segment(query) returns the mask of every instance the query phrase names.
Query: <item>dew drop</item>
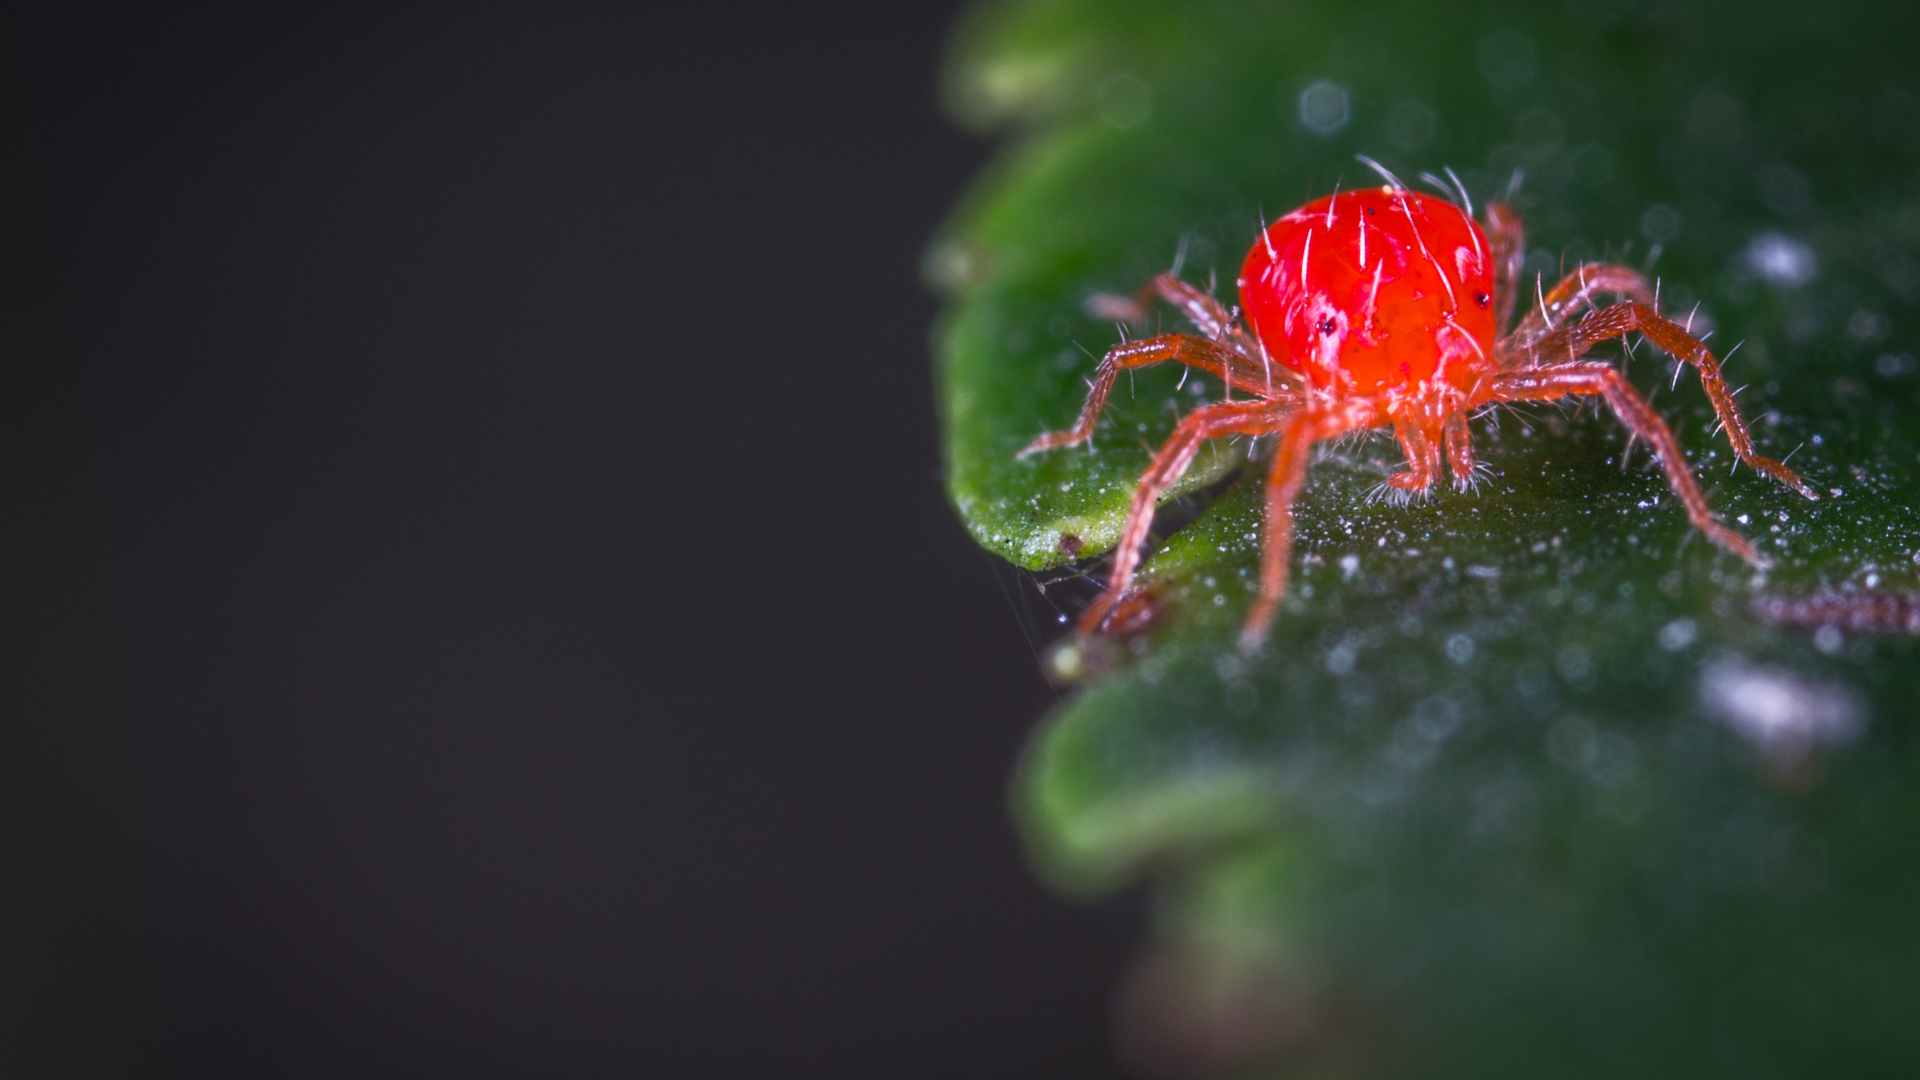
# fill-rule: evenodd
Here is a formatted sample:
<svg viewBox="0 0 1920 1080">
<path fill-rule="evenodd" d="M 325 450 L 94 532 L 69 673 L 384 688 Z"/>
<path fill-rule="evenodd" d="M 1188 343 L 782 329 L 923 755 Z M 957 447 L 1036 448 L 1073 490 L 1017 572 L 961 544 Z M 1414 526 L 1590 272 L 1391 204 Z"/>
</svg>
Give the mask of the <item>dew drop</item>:
<svg viewBox="0 0 1920 1080">
<path fill-rule="evenodd" d="M 1750 240 L 1742 256 L 1746 268 L 1771 284 L 1784 288 L 1797 288 L 1810 282 L 1817 273 L 1817 262 L 1812 248 L 1803 241 L 1779 232 L 1766 232 L 1757 235 Z"/>
<path fill-rule="evenodd" d="M 1662 648 L 1670 652 L 1682 650 L 1692 644 L 1697 636 L 1697 624 L 1690 618 L 1676 619 L 1662 627 L 1658 634 L 1658 641 Z"/>
<path fill-rule="evenodd" d="M 1721 660 L 1704 669 L 1700 679 L 1700 696 L 1708 712 L 1779 764 L 1795 764 L 1820 746 L 1845 744 L 1858 737 L 1864 726 L 1859 699 L 1843 686 L 1806 679 L 1780 668 L 1754 665 L 1738 660 Z"/>
<path fill-rule="evenodd" d="M 1448 637 L 1445 644 L 1445 652 L 1449 659 L 1457 665 L 1465 665 L 1471 661 L 1475 653 L 1475 644 L 1471 636 L 1464 633 L 1456 633 Z"/>
<path fill-rule="evenodd" d="M 1312 133 L 1324 137 L 1336 134 L 1347 126 L 1351 118 L 1350 92 L 1341 84 L 1325 79 L 1319 79 L 1311 83 L 1300 92 L 1297 101 L 1298 118 L 1302 126 Z"/>
</svg>

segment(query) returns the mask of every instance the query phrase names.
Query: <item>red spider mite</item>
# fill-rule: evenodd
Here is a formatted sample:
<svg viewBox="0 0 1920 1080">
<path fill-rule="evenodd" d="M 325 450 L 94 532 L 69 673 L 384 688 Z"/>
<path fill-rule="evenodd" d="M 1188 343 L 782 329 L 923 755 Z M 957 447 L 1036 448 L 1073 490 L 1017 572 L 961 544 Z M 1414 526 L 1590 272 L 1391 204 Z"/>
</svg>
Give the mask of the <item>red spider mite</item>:
<svg viewBox="0 0 1920 1080">
<path fill-rule="evenodd" d="M 1274 435 L 1277 444 L 1269 471 L 1258 596 L 1244 620 L 1241 647 L 1250 652 L 1262 642 L 1287 585 L 1293 502 L 1301 489 L 1312 444 L 1359 430 L 1391 426 L 1407 464 L 1386 483 L 1402 492 L 1426 492 L 1440 473 L 1442 452 L 1457 488 L 1471 485 L 1475 466 L 1467 420 L 1471 411 L 1492 404 L 1593 396 L 1603 399 L 1633 435 L 1652 446 L 1693 525 L 1714 542 L 1759 568 L 1767 563 L 1747 539 L 1714 518 L 1670 428 L 1614 366 L 1580 359 L 1598 344 L 1636 332 L 1696 370 L 1738 460 L 1814 500 L 1818 496 L 1785 463 L 1757 454 L 1712 352 L 1685 327 L 1660 315 L 1647 278 L 1630 267 L 1585 263 L 1536 298 L 1516 324 L 1517 277 L 1524 255 L 1523 224 L 1511 207 L 1490 203 L 1482 231 L 1464 188 L 1449 170 L 1460 204 L 1412 191 L 1364 157 L 1387 183 L 1314 200 L 1262 228 L 1245 257 L 1238 283 L 1241 306 L 1233 311 L 1171 272 L 1156 276 L 1135 299 L 1101 298 L 1103 308 L 1138 320 L 1154 296 L 1179 309 L 1199 332 L 1124 341 L 1106 352 L 1075 425 L 1034 439 L 1018 456 L 1086 442 L 1120 371 L 1171 361 L 1220 377 L 1229 399 L 1197 408 L 1182 418 L 1140 479 L 1113 560 L 1108 587 L 1078 622 L 1083 635 L 1103 631 L 1134 579 L 1157 502 L 1209 438 Z M 1620 298 L 1605 308 L 1592 303 L 1600 293 Z"/>
</svg>

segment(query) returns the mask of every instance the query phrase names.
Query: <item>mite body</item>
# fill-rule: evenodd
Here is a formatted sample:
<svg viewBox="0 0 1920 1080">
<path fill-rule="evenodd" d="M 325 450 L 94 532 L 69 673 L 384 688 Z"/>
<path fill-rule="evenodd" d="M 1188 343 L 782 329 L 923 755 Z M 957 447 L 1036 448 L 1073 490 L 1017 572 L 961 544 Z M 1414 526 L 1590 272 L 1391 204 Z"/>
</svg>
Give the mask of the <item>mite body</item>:
<svg viewBox="0 0 1920 1080">
<path fill-rule="evenodd" d="M 1075 425 L 1033 439 L 1021 456 L 1088 440 L 1119 371 L 1166 362 L 1181 363 L 1221 378 L 1229 397 L 1187 413 L 1142 475 L 1117 547 L 1106 591 L 1081 617 L 1082 633 L 1100 632 L 1131 585 L 1158 501 L 1207 440 L 1234 435 L 1273 436 L 1276 446 L 1269 471 L 1258 596 L 1244 619 L 1242 648 L 1259 646 L 1286 589 L 1295 499 L 1314 443 L 1359 430 L 1390 426 L 1405 455 L 1406 467 L 1386 481 L 1396 490 L 1425 492 L 1445 470 L 1461 488 L 1473 482 L 1474 460 L 1467 418 L 1486 405 L 1592 395 L 1603 399 L 1632 434 L 1652 447 L 1691 523 L 1718 545 L 1757 566 L 1764 562 L 1749 540 L 1715 519 L 1668 426 L 1613 365 L 1582 359 L 1599 343 L 1638 333 L 1697 372 L 1738 460 L 1815 500 L 1816 494 L 1784 463 L 1757 454 L 1712 352 L 1683 326 L 1660 315 L 1645 276 L 1623 265 L 1586 263 L 1521 308 L 1517 279 L 1524 252 L 1522 220 L 1502 203 L 1488 205 L 1484 230 L 1462 191 L 1460 204 L 1414 192 L 1396 182 L 1316 199 L 1262 228 L 1242 264 L 1237 311 L 1172 274 L 1160 274 L 1133 299 L 1102 298 L 1102 310 L 1137 321 L 1156 297 L 1181 310 L 1198 331 L 1123 342 L 1105 354 Z M 1618 298 L 1608 307 L 1593 303 L 1603 294 Z"/>
</svg>

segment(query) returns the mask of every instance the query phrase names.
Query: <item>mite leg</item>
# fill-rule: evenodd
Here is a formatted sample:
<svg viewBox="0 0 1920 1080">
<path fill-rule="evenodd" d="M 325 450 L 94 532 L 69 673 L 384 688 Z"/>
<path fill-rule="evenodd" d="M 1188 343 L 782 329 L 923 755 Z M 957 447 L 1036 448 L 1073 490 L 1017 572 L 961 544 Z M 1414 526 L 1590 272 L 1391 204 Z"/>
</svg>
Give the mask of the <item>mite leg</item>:
<svg viewBox="0 0 1920 1080">
<path fill-rule="evenodd" d="M 1460 410 L 1448 415 L 1443 427 L 1443 437 L 1447 459 L 1457 490 L 1466 491 L 1473 483 L 1475 461 L 1466 414 Z"/>
<path fill-rule="evenodd" d="M 1259 592 L 1243 624 L 1240 645 L 1243 652 L 1254 652 L 1264 640 L 1285 591 L 1289 570 L 1293 523 L 1292 506 L 1304 482 L 1309 457 L 1313 443 L 1373 424 L 1374 418 L 1369 408 L 1361 404 L 1345 409 L 1299 415 L 1287 423 L 1279 439 L 1267 486 Z"/>
<path fill-rule="evenodd" d="M 1431 485 L 1438 466 L 1438 449 L 1418 424 L 1398 423 L 1395 427 L 1395 435 L 1407 459 L 1407 469 L 1390 475 L 1385 483 L 1402 491 L 1415 492 L 1426 491 Z"/>
<path fill-rule="evenodd" d="M 1572 395 L 1602 396 L 1629 431 L 1649 444 L 1661 460 L 1672 489 L 1682 503 L 1693 525 L 1722 547 L 1760 568 L 1768 564 L 1747 539 L 1718 521 L 1712 515 L 1703 493 L 1686 465 L 1680 447 L 1670 429 L 1650 405 L 1615 368 L 1599 363 L 1583 363 L 1504 373 L 1495 377 L 1488 388 L 1489 400 L 1507 402 L 1551 399 Z"/>
<path fill-rule="evenodd" d="M 1523 358 L 1529 356 L 1529 347 L 1554 330 L 1557 322 L 1577 311 L 1599 294 L 1612 294 L 1625 297 L 1637 303 L 1651 305 L 1653 298 L 1652 288 L 1643 275 L 1629 267 L 1612 264 L 1586 263 L 1567 275 L 1550 290 L 1531 299 L 1518 326 L 1495 350 L 1504 357 Z M 1559 363 L 1563 357 L 1541 354 L 1549 362 Z"/>
<path fill-rule="evenodd" d="M 1086 311 L 1093 316 L 1138 325 L 1145 321 L 1148 306 L 1156 297 L 1181 311 L 1202 336 L 1229 347 L 1251 362 L 1257 360 L 1261 387 L 1271 396 L 1276 375 L 1285 383 L 1297 378 L 1285 367 L 1275 372 L 1261 345 L 1210 292 L 1191 285 L 1169 272 L 1157 275 L 1132 296 L 1113 294 L 1095 294 L 1086 301 Z M 1236 379 L 1242 386 L 1248 384 L 1236 370 Z"/>
<path fill-rule="evenodd" d="M 1133 295 L 1095 294 L 1087 299 L 1086 308 L 1090 315 L 1137 325 L 1145 320 L 1148 307 L 1155 296 L 1182 311 L 1200 333 L 1211 340 L 1224 337 L 1234 321 L 1229 311 L 1210 293 L 1183 281 L 1172 273 L 1160 273 Z"/>
<path fill-rule="evenodd" d="M 1768 475 L 1811 501 L 1819 497 L 1796 473 L 1780 461 L 1756 454 L 1749 428 L 1739 414 L 1720 371 L 1720 362 L 1703 342 L 1644 303 L 1628 301 L 1609 306 L 1572 325 L 1565 325 L 1539 340 L 1533 347 L 1536 357 L 1550 362 L 1581 357 L 1598 343 L 1638 331 L 1664 351 L 1695 368 L 1739 462 Z"/>
<path fill-rule="evenodd" d="M 1509 206 L 1500 202 L 1490 202 L 1486 208 L 1486 225 L 1494 263 L 1496 331 L 1503 330 L 1511 324 L 1519 292 L 1518 277 L 1525 255 L 1525 232 L 1522 218 Z"/>
<path fill-rule="evenodd" d="M 1080 443 L 1091 437 L 1097 419 L 1121 370 L 1169 362 L 1181 363 L 1210 373 L 1228 382 L 1252 389 L 1260 389 L 1262 374 L 1251 360 L 1236 351 L 1209 340 L 1187 335 L 1170 334 L 1120 343 L 1108 351 L 1098 368 L 1079 418 L 1070 429 L 1041 434 L 1020 451 L 1016 457 Z M 1286 388 L 1275 386 L 1275 396 Z"/>
<path fill-rule="evenodd" d="M 1130 510 L 1114 553 L 1107 591 L 1081 616 L 1080 628 L 1084 634 L 1098 632 L 1118 601 L 1125 596 L 1142 557 L 1142 552 L 1160 496 L 1186 471 L 1204 441 L 1231 434 L 1265 434 L 1276 428 L 1287 408 L 1266 400 L 1209 404 L 1186 415 L 1156 455 L 1137 485 Z"/>
</svg>

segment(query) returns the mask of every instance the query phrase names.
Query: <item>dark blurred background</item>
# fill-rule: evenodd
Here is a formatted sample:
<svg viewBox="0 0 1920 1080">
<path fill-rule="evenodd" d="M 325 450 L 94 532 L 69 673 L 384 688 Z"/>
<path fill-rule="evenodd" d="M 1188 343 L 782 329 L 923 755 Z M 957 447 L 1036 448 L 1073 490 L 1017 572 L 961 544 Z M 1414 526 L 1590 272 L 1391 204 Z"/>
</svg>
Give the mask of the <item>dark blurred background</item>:
<svg viewBox="0 0 1920 1080">
<path fill-rule="evenodd" d="M 1077 908 L 1046 894 L 1022 865 L 1004 794 L 1021 745 L 1051 699 L 1007 591 L 1032 588 L 971 547 L 941 496 L 920 254 L 932 229 L 992 150 L 943 119 L 934 96 L 952 5 L 637 7 L 615 15 L 534 6 L 360 14 L 229 3 L 180 11 L 47 7 L 14 15 L 6 418 L 8 605 L 26 640 L 9 806 L 15 915 L 6 961 L 7 1075 L 1064 1075 L 1108 1072 L 1107 1006 L 1141 916 L 1137 899 Z"/>
</svg>

